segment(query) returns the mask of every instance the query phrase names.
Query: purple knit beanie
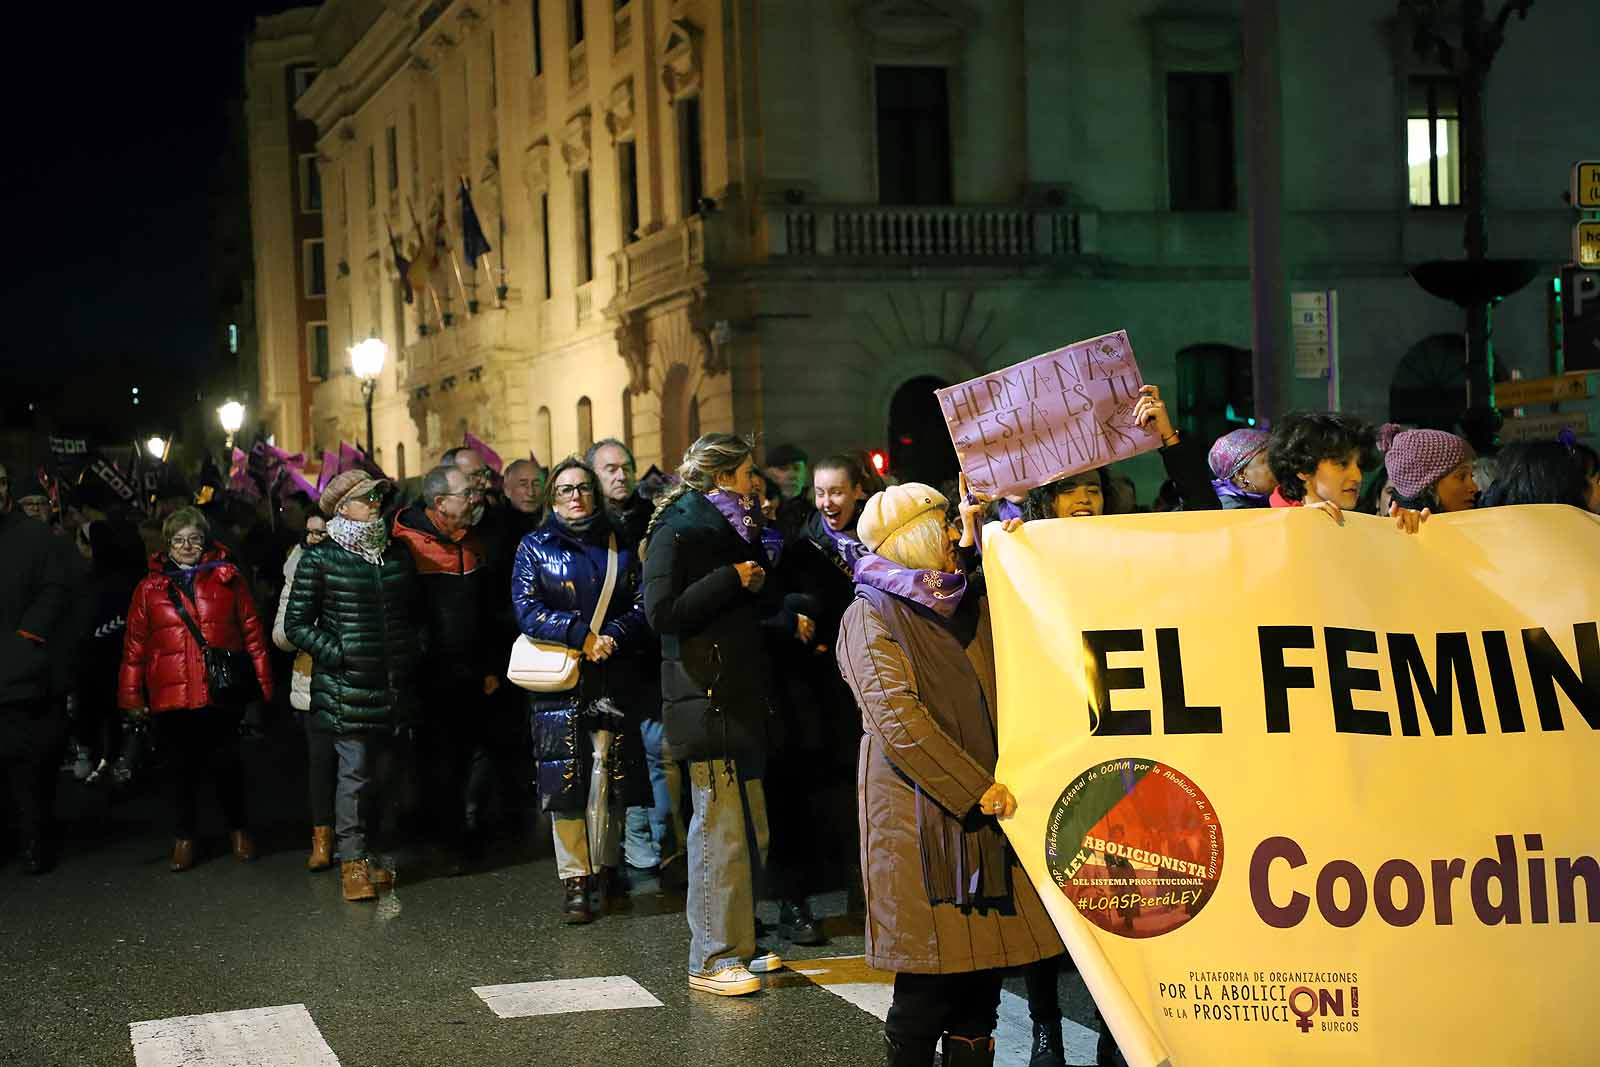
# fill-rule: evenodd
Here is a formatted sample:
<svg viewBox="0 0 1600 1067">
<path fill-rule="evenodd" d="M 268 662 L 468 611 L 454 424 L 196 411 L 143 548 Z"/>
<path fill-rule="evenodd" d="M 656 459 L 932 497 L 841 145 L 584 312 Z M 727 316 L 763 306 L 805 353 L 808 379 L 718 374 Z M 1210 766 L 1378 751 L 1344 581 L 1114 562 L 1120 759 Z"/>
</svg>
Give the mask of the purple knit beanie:
<svg viewBox="0 0 1600 1067">
<path fill-rule="evenodd" d="M 1248 428 L 1239 428 L 1217 439 L 1209 451 L 1208 462 L 1215 478 L 1222 480 L 1231 479 L 1250 462 L 1252 458 L 1267 446 L 1270 434 L 1262 429 Z"/>
<path fill-rule="evenodd" d="M 1378 445 L 1383 453 L 1390 484 L 1397 496 L 1414 501 L 1457 466 L 1475 458 L 1475 452 L 1463 438 L 1449 432 L 1432 429 L 1405 429 L 1395 423 L 1387 423 L 1379 430 Z"/>
</svg>

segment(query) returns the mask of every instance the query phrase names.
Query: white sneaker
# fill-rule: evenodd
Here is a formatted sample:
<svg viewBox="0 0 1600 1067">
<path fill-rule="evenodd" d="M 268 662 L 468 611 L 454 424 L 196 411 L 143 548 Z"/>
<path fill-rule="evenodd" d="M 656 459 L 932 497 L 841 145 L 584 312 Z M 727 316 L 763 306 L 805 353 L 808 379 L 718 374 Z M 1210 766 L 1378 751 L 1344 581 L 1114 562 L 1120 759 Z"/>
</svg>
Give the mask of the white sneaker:
<svg viewBox="0 0 1600 1067">
<path fill-rule="evenodd" d="M 774 951 L 758 949 L 758 953 L 747 966 L 747 970 L 754 974 L 765 974 L 775 972 L 783 968 L 784 964 L 780 956 Z"/>
<path fill-rule="evenodd" d="M 761 987 L 760 980 L 742 965 L 720 970 L 710 975 L 701 975 L 690 972 L 688 980 L 691 988 L 721 996 L 739 996 L 758 992 Z"/>
</svg>

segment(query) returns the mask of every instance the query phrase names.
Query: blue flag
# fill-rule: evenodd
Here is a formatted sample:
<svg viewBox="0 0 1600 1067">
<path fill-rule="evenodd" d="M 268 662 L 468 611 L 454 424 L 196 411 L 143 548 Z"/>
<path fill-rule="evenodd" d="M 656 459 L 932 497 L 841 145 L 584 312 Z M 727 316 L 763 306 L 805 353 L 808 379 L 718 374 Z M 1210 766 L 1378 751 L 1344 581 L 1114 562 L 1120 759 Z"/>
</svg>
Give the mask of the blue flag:
<svg viewBox="0 0 1600 1067">
<path fill-rule="evenodd" d="M 459 196 L 461 207 L 461 224 L 465 257 L 471 268 L 475 271 L 478 259 L 492 250 L 479 221 L 472 202 L 467 181 L 463 178 L 460 183 Z"/>
<path fill-rule="evenodd" d="M 385 222 L 395 267 L 402 284 L 404 303 L 411 305 L 414 301 L 414 293 L 410 278 L 411 263 L 403 254 L 401 243 L 392 230 L 386 217 Z"/>
</svg>

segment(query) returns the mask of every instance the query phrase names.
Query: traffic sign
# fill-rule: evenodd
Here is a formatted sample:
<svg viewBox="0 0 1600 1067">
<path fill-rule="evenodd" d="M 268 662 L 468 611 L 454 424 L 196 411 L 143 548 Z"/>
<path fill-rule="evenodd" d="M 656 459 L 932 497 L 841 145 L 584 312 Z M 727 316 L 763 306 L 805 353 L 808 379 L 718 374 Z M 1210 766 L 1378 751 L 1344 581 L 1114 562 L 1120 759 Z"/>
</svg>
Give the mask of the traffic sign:
<svg viewBox="0 0 1600 1067">
<path fill-rule="evenodd" d="M 1563 356 L 1562 369 L 1568 372 L 1583 370 L 1600 370 L 1600 272 L 1583 270 L 1573 266 L 1563 267 L 1560 274 L 1563 336 L 1562 346 Z"/>
<path fill-rule="evenodd" d="M 1600 220 L 1581 221 L 1575 226 L 1573 241 L 1575 262 L 1581 267 L 1588 268 L 1600 267 Z"/>
<path fill-rule="evenodd" d="M 1590 432 L 1590 418 L 1587 409 L 1568 413 L 1549 414 L 1520 418 L 1510 418 L 1505 420 L 1499 432 L 1499 440 L 1504 444 L 1522 442 L 1555 440 L 1564 429 L 1571 429 L 1577 436 L 1587 436 Z"/>
<path fill-rule="evenodd" d="M 1591 395 L 1589 374 L 1579 373 L 1535 379 L 1522 379 L 1496 384 L 1494 388 L 1495 408 L 1508 409 L 1543 403 L 1554 403 L 1565 400 L 1584 399 Z"/>
<path fill-rule="evenodd" d="M 1571 176 L 1571 200 L 1574 207 L 1583 210 L 1600 210 L 1600 161 L 1581 161 L 1573 165 Z"/>
</svg>

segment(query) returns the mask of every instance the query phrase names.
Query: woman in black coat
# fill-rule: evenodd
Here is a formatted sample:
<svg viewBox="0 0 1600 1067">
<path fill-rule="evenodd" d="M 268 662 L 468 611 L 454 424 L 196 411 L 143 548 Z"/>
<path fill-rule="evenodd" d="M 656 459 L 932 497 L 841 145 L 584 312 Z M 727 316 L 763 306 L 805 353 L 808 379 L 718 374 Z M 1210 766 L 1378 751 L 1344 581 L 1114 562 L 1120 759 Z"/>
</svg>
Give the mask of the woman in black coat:
<svg viewBox="0 0 1600 1067">
<path fill-rule="evenodd" d="M 639 565 L 634 549 L 615 534 L 598 499 L 598 482 L 592 469 L 573 456 L 556 465 L 545 486 L 546 521 L 521 541 L 513 569 L 512 602 L 521 632 L 534 641 L 564 646 L 582 654 L 575 686 L 565 691 L 532 693 L 530 699 L 531 730 L 542 806 L 551 816 L 559 874 L 565 887 L 564 920 L 570 923 L 588 923 L 593 917 L 589 896 L 593 887 L 611 904 L 623 896 L 618 867 L 628 766 L 642 773 L 642 745 L 638 740 L 637 719 L 624 716 L 639 703 L 632 695 L 640 674 L 653 667 L 638 654 L 651 646 L 639 601 Z M 609 819 L 600 840 L 592 840 L 585 814 L 593 754 L 603 741 L 615 745 Z M 597 621 L 596 614 L 614 554 L 614 577 L 605 610 Z M 603 729 L 613 736 L 596 737 Z"/>
<path fill-rule="evenodd" d="M 768 583 L 752 443 L 732 434 L 703 435 L 684 453 L 679 485 L 664 497 L 645 535 L 644 602 L 648 620 L 661 639 L 663 716 L 667 745 L 674 758 L 688 761 L 695 810 L 688 834 L 689 883 L 686 912 L 691 931 L 689 985 L 717 995 L 743 995 L 760 989 L 758 974 L 781 968 L 781 959 L 755 945 L 753 866 L 766 861 L 767 829 L 765 797 L 761 781 L 770 708 L 765 634 L 774 630 L 798 634 L 809 624 L 784 608 L 774 583 Z"/>
</svg>

